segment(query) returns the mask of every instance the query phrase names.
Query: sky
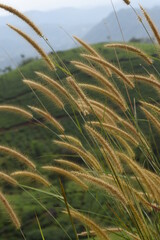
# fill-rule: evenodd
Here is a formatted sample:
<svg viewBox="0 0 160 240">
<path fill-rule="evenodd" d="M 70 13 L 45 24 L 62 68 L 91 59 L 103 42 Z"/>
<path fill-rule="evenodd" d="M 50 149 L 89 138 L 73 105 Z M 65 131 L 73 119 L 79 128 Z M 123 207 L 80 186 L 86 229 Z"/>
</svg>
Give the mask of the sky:
<svg viewBox="0 0 160 240">
<path fill-rule="evenodd" d="M 111 8 L 111 0 L 0 0 L 0 3 L 3 3 L 8 5 L 13 6 L 19 10 L 25 12 L 23 11 L 34 10 L 40 10 L 44 11 L 45 10 L 49 10 L 57 8 L 66 7 L 80 7 L 82 8 L 87 7 L 89 8 L 101 5 Z M 160 0 L 130 0 L 132 4 L 134 7 L 138 7 L 138 3 L 139 3 L 145 7 L 152 7 L 158 5 L 160 6 Z M 123 0 L 112 0 L 114 4 L 115 5 L 116 5 L 118 9 L 126 6 Z M 5 14 L 3 10 L 0 10 L 0 14 Z"/>
</svg>

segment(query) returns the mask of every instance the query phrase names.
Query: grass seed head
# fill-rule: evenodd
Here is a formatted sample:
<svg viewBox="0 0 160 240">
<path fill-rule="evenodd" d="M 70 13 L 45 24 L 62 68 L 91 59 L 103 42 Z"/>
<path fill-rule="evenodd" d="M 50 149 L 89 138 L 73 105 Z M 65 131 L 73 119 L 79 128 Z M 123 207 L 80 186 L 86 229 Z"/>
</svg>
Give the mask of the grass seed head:
<svg viewBox="0 0 160 240">
<path fill-rule="evenodd" d="M 0 3 L 0 8 L 1 8 L 15 15 L 21 19 L 29 25 L 40 37 L 43 37 L 43 35 L 38 27 L 27 17 L 16 9 L 7 5 L 3 4 Z"/>
</svg>

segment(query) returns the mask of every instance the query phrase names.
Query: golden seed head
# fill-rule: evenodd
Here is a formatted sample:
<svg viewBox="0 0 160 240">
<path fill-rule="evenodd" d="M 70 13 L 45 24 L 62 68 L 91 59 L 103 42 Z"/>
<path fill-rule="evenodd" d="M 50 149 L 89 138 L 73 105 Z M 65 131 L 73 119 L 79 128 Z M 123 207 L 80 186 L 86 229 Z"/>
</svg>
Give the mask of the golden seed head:
<svg viewBox="0 0 160 240">
<path fill-rule="evenodd" d="M 42 184 L 45 186 L 49 187 L 51 184 L 45 179 L 39 175 L 32 172 L 26 171 L 18 171 L 14 172 L 10 175 L 14 177 L 20 176 L 25 177 L 27 177 L 33 179 Z"/>
<path fill-rule="evenodd" d="M 32 114 L 25 110 L 19 107 L 18 107 L 11 105 L 0 105 L 0 111 L 4 111 L 16 113 L 21 115 L 27 118 L 31 119 L 33 117 Z"/>
<path fill-rule="evenodd" d="M 3 204 L 7 212 L 11 219 L 11 220 L 17 229 L 20 229 L 21 225 L 19 220 L 14 211 L 12 207 L 9 203 L 5 196 L 4 196 L 2 192 L 0 192 L 0 200 Z"/>
<path fill-rule="evenodd" d="M 22 81 L 30 87 L 34 89 L 39 91 L 55 103 L 53 104 L 56 104 L 56 106 L 62 109 L 63 107 L 64 109 L 64 104 L 62 102 L 53 92 L 43 85 L 34 81 L 26 79 L 25 79 Z"/>
<path fill-rule="evenodd" d="M 28 107 L 38 114 L 40 115 L 46 120 L 50 123 L 58 130 L 61 132 L 64 132 L 64 129 L 62 125 L 53 117 L 52 116 L 52 115 L 48 113 L 48 112 L 36 107 L 30 106 L 28 106 Z"/>
<path fill-rule="evenodd" d="M 128 6 L 130 3 L 130 1 L 128 0 L 123 0 Z"/>
<path fill-rule="evenodd" d="M 16 32 L 22 37 L 29 43 L 31 44 L 34 49 L 35 47 L 35 49 L 41 56 L 47 64 L 50 69 L 51 70 L 55 70 L 55 67 L 53 63 L 49 57 L 44 51 L 32 38 L 22 31 L 20 29 L 16 28 L 13 26 L 9 24 L 7 24 L 8 26 L 9 27 Z"/>
<path fill-rule="evenodd" d="M 77 177 L 72 173 L 66 170 L 65 170 L 62 168 L 51 166 L 43 166 L 42 168 L 49 171 L 54 172 L 58 174 L 62 175 L 70 179 L 78 184 L 85 190 L 89 189 L 88 188 L 88 186 L 84 183 Z"/>
<path fill-rule="evenodd" d="M 33 169 L 36 169 L 36 167 L 34 163 L 27 157 L 21 153 L 15 150 L 15 149 L 0 145 L 0 152 L 2 152 L 14 157 L 20 161 L 25 164 L 29 167 Z"/>
<path fill-rule="evenodd" d="M 16 9 L 15 9 L 12 7 L 8 6 L 4 4 L 1 4 L 0 2 L 0 8 L 1 8 L 15 15 L 21 19 L 29 25 L 40 37 L 43 37 L 43 35 L 37 26 L 27 17 Z"/>
</svg>

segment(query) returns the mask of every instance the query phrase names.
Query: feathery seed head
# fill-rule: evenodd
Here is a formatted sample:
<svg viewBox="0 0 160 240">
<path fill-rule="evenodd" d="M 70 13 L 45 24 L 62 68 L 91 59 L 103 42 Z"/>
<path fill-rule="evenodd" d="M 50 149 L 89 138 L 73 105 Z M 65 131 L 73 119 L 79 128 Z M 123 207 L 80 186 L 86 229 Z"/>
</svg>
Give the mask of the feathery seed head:
<svg viewBox="0 0 160 240">
<path fill-rule="evenodd" d="M 123 171 L 123 169 L 119 160 L 115 153 L 111 147 L 107 142 L 102 136 L 101 134 L 94 129 L 89 126 L 86 123 L 85 127 L 87 131 L 91 134 L 93 138 L 96 138 L 99 143 L 103 146 L 106 151 L 107 152 L 108 152 L 111 159 L 111 163 L 113 160 L 113 164 L 115 168 L 116 168 L 118 172 L 122 173 Z"/>
<path fill-rule="evenodd" d="M 0 192 L 0 200 L 3 204 L 5 208 L 13 223 L 17 229 L 20 229 L 21 225 L 20 222 L 13 209 L 6 198 L 3 194 L 4 193 Z"/>
<path fill-rule="evenodd" d="M 0 8 L 1 8 L 15 15 L 21 19 L 29 25 L 40 37 L 43 37 L 43 35 L 37 26 L 27 17 L 16 9 L 12 7 L 8 6 L 4 4 L 1 4 L 0 2 Z"/>
<path fill-rule="evenodd" d="M 141 50 L 136 47 L 134 47 L 130 45 L 126 44 L 114 43 L 112 44 L 106 44 L 105 47 L 110 48 L 117 48 L 124 49 L 133 53 L 135 53 L 139 56 L 145 61 L 149 64 L 152 64 L 152 59 L 145 53 Z"/>
<path fill-rule="evenodd" d="M 60 99 L 50 90 L 46 87 L 39 83 L 35 82 L 31 80 L 26 79 L 22 81 L 30 87 L 36 90 L 38 90 L 53 101 L 57 106 L 58 107 L 62 109 L 64 108 L 64 105 Z"/>
<path fill-rule="evenodd" d="M 150 27 L 152 30 L 154 34 L 156 39 L 160 46 L 160 35 L 157 28 L 156 27 L 156 26 L 146 11 L 141 5 L 139 5 L 147 21 L 150 26 Z"/>
<path fill-rule="evenodd" d="M 50 166 L 43 166 L 42 168 L 49 171 L 58 173 L 59 174 L 65 176 L 73 181 L 77 183 L 85 190 L 89 189 L 87 188 L 89 187 L 85 184 L 77 177 L 72 173 L 66 170 L 65 170 L 62 168 Z"/>
<path fill-rule="evenodd" d="M 18 184 L 18 182 L 10 176 L 7 174 L 3 172 L 0 172 L 0 178 L 4 180 L 9 183 L 14 184 L 12 185 L 17 186 Z"/>
<path fill-rule="evenodd" d="M 129 87 L 134 88 L 134 86 L 133 81 L 132 83 L 128 77 L 127 79 L 127 76 L 120 70 L 115 66 L 107 61 L 97 57 L 90 55 L 85 54 L 81 54 L 81 56 L 87 59 L 92 60 L 96 62 L 97 62 L 103 66 L 106 66 L 107 67 L 120 77 Z"/>
<path fill-rule="evenodd" d="M 27 106 L 35 112 L 42 116 L 56 128 L 61 132 L 64 132 L 64 129 L 62 125 L 53 117 L 47 112 L 43 110 L 36 107 L 31 106 Z"/>
<path fill-rule="evenodd" d="M 21 108 L 15 106 L 9 105 L 0 105 L 0 111 L 4 111 L 16 113 L 21 115 L 25 117 L 30 119 L 33 118 L 32 114 L 25 110 Z"/>
<path fill-rule="evenodd" d="M 78 220 L 83 223 L 83 224 L 88 226 L 91 230 L 93 230 L 98 237 L 103 240 L 109 240 L 109 238 L 106 231 L 105 233 L 102 228 L 99 226 L 92 220 L 81 213 L 75 210 L 71 209 L 70 208 L 70 213 L 72 217 Z M 67 211 L 63 211 L 63 213 L 68 214 L 68 212 Z"/>
<path fill-rule="evenodd" d="M 53 63 L 49 57 L 39 45 L 31 38 L 25 33 L 20 30 L 9 24 L 7 24 L 10 28 L 16 32 L 21 36 L 29 43 L 33 46 L 33 49 L 34 47 L 37 51 L 45 61 L 50 69 L 51 70 L 55 70 L 55 67 Z"/>
<path fill-rule="evenodd" d="M 54 161 L 63 165 L 64 166 L 62 167 L 67 166 L 73 169 L 81 172 L 85 172 L 86 171 L 85 168 L 84 168 L 79 165 L 67 160 L 63 159 L 55 159 Z"/>
<path fill-rule="evenodd" d="M 55 140 L 54 139 L 54 143 L 55 143 L 60 146 L 73 152 L 79 154 L 79 155 L 84 161 L 85 162 L 94 169 L 98 171 L 102 171 L 102 168 L 98 161 L 92 154 L 88 152 L 83 150 L 81 147 L 75 146 L 72 144 L 68 143 Z"/>
<path fill-rule="evenodd" d="M 45 179 L 39 175 L 28 171 L 17 171 L 12 173 L 11 172 L 11 176 L 15 177 L 19 176 L 17 177 L 21 176 L 24 177 L 28 177 L 35 180 L 39 182 L 45 186 L 49 187 L 51 184 Z"/>
<path fill-rule="evenodd" d="M 128 0 L 123 0 L 125 4 L 126 3 L 128 6 L 130 3 L 130 1 Z"/>
<path fill-rule="evenodd" d="M 21 153 L 11 148 L 4 146 L 1 145 L 0 148 L 0 152 L 2 152 L 14 157 L 20 161 L 25 164 L 29 167 L 33 169 L 36 169 L 36 167 L 34 163 Z"/>
</svg>

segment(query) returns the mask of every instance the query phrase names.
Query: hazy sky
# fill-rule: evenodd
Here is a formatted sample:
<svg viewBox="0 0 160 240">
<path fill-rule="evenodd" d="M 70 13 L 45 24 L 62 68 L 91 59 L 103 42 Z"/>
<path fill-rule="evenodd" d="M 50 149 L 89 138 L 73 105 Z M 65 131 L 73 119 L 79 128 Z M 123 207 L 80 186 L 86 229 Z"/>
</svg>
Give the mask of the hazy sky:
<svg viewBox="0 0 160 240">
<path fill-rule="evenodd" d="M 104 5 L 107 7 L 111 7 L 111 0 L 0 0 L 0 4 L 1 3 L 7 4 L 13 6 L 18 9 L 22 11 L 33 10 L 49 10 L 62 7 L 93 7 L 99 5 Z M 152 7 L 156 5 L 159 5 L 160 7 L 160 0 L 131 0 L 132 5 L 136 7 L 137 5 L 138 7 L 138 3 L 142 4 L 145 7 Z M 125 7 L 123 0 L 112 0 L 115 5 L 119 8 L 121 7 Z M 0 10 L 0 14 L 4 14 L 4 11 Z"/>
</svg>

